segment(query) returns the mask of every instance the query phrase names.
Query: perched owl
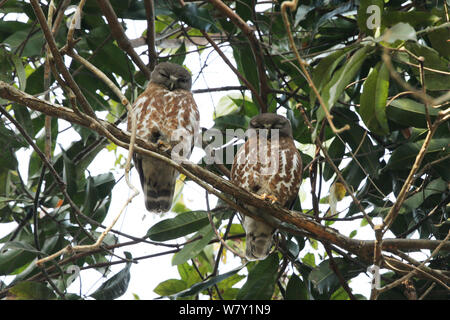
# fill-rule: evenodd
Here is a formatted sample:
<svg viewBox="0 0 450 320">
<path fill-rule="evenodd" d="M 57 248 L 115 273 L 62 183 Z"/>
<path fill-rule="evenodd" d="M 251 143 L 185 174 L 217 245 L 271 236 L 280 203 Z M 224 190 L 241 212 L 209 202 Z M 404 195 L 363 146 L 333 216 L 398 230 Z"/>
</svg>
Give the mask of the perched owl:
<svg viewBox="0 0 450 320">
<path fill-rule="evenodd" d="M 270 199 L 277 202 L 283 206 L 289 207 L 297 197 L 302 178 L 302 163 L 300 154 L 295 146 L 289 120 L 282 116 L 270 113 L 264 113 L 252 118 L 249 127 L 249 137 L 243 146 L 237 151 L 231 171 L 231 179 L 233 183 L 259 196 L 263 199 Z M 252 260 L 264 259 L 269 253 L 273 243 L 273 236 L 275 229 L 266 223 L 253 219 L 247 216 L 243 216 L 243 226 L 246 233 L 246 257 Z M 249 211 L 260 210 L 252 206 L 245 205 Z"/>
<path fill-rule="evenodd" d="M 194 144 L 194 136 L 199 132 L 199 112 L 191 91 L 192 78 L 188 71 L 181 66 L 171 63 L 165 62 L 157 65 L 151 75 L 150 81 L 146 89 L 137 99 L 133 105 L 133 111 L 137 120 L 136 135 L 142 139 L 163 146 L 184 151 L 180 156 L 185 159 L 189 158 Z M 145 200 L 146 210 L 154 212 L 167 212 L 171 206 L 178 172 L 167 164 L 159 160 L 135 153 L 133 156 L 134 164 L 139 174 Z M 129 116 L 128 121 L 128 130 L 131 131 L 131 120 Z"/>
</svg>

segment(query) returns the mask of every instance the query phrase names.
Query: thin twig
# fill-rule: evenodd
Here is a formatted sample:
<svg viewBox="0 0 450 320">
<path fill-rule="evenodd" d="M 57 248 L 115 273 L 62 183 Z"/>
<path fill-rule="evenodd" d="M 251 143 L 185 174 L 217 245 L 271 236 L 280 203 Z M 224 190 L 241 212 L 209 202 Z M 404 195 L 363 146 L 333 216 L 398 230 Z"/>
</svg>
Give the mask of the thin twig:
<svg viewBox="0 0 450 320">
<path fill-rule="evenodd" d="M 264 102 L 255 88 L 235 67 L 218 46 L 210 37 L 206 32 L 202 31 L 201 31 L 203 35 L 213 47 L 214 49 L 228 66 L 245 85 L 252 93 L 254 98 L 256 99 L 259 105 L 264 105 Z"/>
<path fill-rule="evenodd" d="M 95 113 L 87 100 L 81 91 L 79 87 L 66 67 L 63 59 L 56 45 L 55 40 L 49 27 L 43 12 L 37 0 L 30 0 L 34 11 L 43 31 L 46 40 L 50 50 L 53 56 L 57 68 L 64 78 L 67 84 L 73 91 L 77 98 L 77 99 L 85 113 L 91 117 L 95 118 L 96 117 Z"/>
<path fill-rule="evenodd" d="M 235 250 L 228 245 L 218 231 L 212 218 L 209 202 L 209 194 L 207 190 L 206 189 L 206 194 L 205 199 L 206 197 L 206 202 L 208 218 L 210 222 L 212 228 L 217 237 L 220 241 L 223 246 L 224 246 L 231 252 L 235 255 L 246 261 L 246 260 L 245 256 Z"/>
<path fill-rule="evenodd" d="M 298 0 L 294 0 L 292 1 L 284 1 L 281 5 L 281 11 L 285 28 L 287 32 L 290 46 L 294 53 L 304 75 L 309 85 L 313 90 L 324 112 L 326 118 L 330 126 L 334 133 L 339 133 L 346 130 L 350 130 L 350 126 L 347 124 L 343 127 L 339 129 L 335 128 L 333 121 L 332 122 L 333 117 L 330 113 L 323 100 L 308 71 L 306 67 L 306 63 L 301 57 L 295 45 L 294 39 L 291 31 L 291 27 L 287 13 L 287 8 L 289 7 L 291 11 L 295 10 L 298 4 Z"/>
<path fill-rule="evenodd" d="M 238 15 L 229 7 L 220 0 L 208 0 L 212 5 L 227 17 L 240 29 L 247 38 L 249 42 L 255 59 L 260 87 L 259 98 L 257 99 L 261 109 L 261 113 L 265 113 L 268 109 L 267 105 L 268 99 L 268 95 L 271 89 L 269 84 L 267 78 L 263 53 L 260 42 L 256 37 L 252 28 Z"/>
</svg>

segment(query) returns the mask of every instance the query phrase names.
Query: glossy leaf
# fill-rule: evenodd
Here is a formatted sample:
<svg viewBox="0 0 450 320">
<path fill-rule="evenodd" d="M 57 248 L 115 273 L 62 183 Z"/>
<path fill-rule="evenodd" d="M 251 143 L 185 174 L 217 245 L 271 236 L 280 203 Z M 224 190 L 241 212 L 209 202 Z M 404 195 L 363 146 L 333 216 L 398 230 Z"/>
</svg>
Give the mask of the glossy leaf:
<svg viewBox="0 0 450 320">
<path fill-rule="evenodd" d="M 182 250 L 175 254 L 172 261 L 172 265 L 176 265 L 181 264 L 198 255 L 205 247 L 215 236 L 215 234 L 210 225 L 204 227 L 191 238 L 194 239 L 200 236 L 201 239 L 191 242 L 185 245 Z"/>
<path fill-rule="evenodd" d="M 326 293 L 330 295 L 339 288 L 340 284 L 339 279 L 332 269 L 330 265 L 330 260 L 324 260 L 317 267 L 313 269 L 309 275 L 308 280 L 312 282 L 319 292 L 321 294 Z M 351 279 L 353 277 L 363 270 L 353 265 L 348 264 L 343 258 L 334 258 L 334 261 L 341 273 L 345 280 Z"/>
<path fill-rule="evenodd" d="M 131 262 L 127 262 L 125 268 L 120 271 L 105 282 L 90 296 L 98 300 L 112 300 L 117 298 L 123 295 L 127 290 L 130 279 L 130 272 Z M 125 255 L 128 259 L 132 259 L 131 255 L 126 251 Z"/>
<path fill-rule="evenodd" d="M 216 284 L 228 278 L 229 278 L 239 272 L 245 265 L 243 265 L 223 274 L 213 277 L 209 278 L 209 279 L 202 282 L 197 283 L 188 289 L 178 293 L 174 295 L 171 296 L 174 298 L 185 297 L 195 295 L 200 292 L 207 289 Z"/>
<path fill-rule="evenodd" d="M 9 291 L 14 297 L 14 299 L 23 300 L 46 300 L 55 299 L 56 297 L 52 290 L 47 287 L 44 283 L 38 282 L 29 281 L 25 281 L 19 283 L 12 287 Z"/>
<path fill-rule="evenodd" d="M 411 167 L 411 166 L 419 151 L 423 144 L 424 140 L 419 140 L 421 141 L 407 143 L 397 148 L 392 154 L 387 165 L 388 169 L 399 169 L 406 170 Z M 449 139 L 442 138 L 440 139 L 432 139 L 426 151 L 426 154 L 447 150 L 448 153 Z"/>
<path fill-rule="evenodd" d="M 335 72 L 330 81 L 326 84 L 322 90 L 321 94 L 326 108 L 330 110 L 334 105 L 342 94 L 345 88 L 354 78 L 359 71 L 362 64 L 367 57 L 373 49 L 369 46 L 365 46 L 365 47 L 358 49 L 346 63 L 339 70 Z M 325 114 L 322 108 L 319 108 L 317 112 L 317 118 L 319 122 L 324 118 Z"/>
<path fill-rule="evenodd" d="M 409 126 L 417 128 L 427 128 L 426 115 L 427 111 L 425 105 L 414 100 L 406 98 L 401 98 L 393 101 L 386 108 L 386 112 L 388 119 L 405 126 Z M 436 108 L 427 107 L 428 113 L 431 121 L 434 121 L 439 112 Z"/>
<path fill-rule="evenodd" d="M 161 296 L 167 296 L 175 294 L 186 289 L 186 282 L 182 280 L 176 279 L 168 279 L 158 284 L 156 288 L 153 291 L 156 293 Z"/>
<path fill-rule="evenodd" d="M 385 63 L 380 63 L 372 69 L 364 83 L 363 90 L 360 100 L 360 104 L 359 113 L 368 129 L 377 134 L 382 135 L 386 135 L 389 133 L 389 129 L 386 116 L 386 101 L 388 96 L 389 82 L 389 71 Z"/>
<path fill-rule="evenodd" d="M 187 212 L 179 214 L 174 218 L 164 220 L 159 222 L 153 226 L 148 230 L 147 235 L 151 240 L 158 241 L 165 241 L 178 238 L 192 233 L 209 224 L 209 220 L 206 211 L 194 211 L 192 212 Z"/>
<path fill-rule="evenodd" d="M 292 274 L 287 285 L 286 290 L 286 299 L 289 300 L 308 300 L 308 292 L 307 288 L 305 284 L 297 275 L 293 274 Z"/>
<path fill-rule="evenodd" d="M 258 262 L 254 268 L 249 272 L 246 283 L 242 287 L 239 292 L 236 298 L 239 300 L 268 300 L 271 298 L 275 288 L 276 277 L 277 277 L 279 259 L 277 254 L 273 253 L 264 260 Z"/>
</svg>

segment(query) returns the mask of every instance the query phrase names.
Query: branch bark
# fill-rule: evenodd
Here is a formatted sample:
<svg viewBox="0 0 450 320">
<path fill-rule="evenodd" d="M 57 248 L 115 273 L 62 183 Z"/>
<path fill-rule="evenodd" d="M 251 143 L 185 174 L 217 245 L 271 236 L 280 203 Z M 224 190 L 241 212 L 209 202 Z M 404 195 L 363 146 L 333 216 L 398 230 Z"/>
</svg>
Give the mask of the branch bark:
<svg viewBox="0 0 450 320">
<path fill-rule="evenodd" d="M 269 202 L 263 201 L 252 194 L 217 175 L 197 165 L 187 161 L 180 164 L 174 161 L 166 154 L 160 151 L 157 146 L 137 138 L 134 151 L 163 161 L 201 186 L 224 201 L 233 208 L 256 219 L 268 222 L 276 228 L 297 234 L 309 233 L 313 238 L 331 243 L 356 255 L 362 260 L 370 264 L 372 260 L 375 241 L 361 240 L 348 238 L 332 228 L 324 226 L 314 221 L 308 216 L 295 211 L 291 211 Z M 25 93 L 4 82 L 0 81 L 0 97 L 10 100 L 45 114 L 64 119 L 70 122 L 79 124 L 97 132 L 123 148 L 129 149 L 130 134 L 125 132 L 108 122 L 99 119 L 98 123 L 86 116 L 81 116 L 70 109 L 59 105 L 53 104 Z M 432 250 L 441 245 L 441 250 L 450 250 L 450 243 L 441 241 L 406 239 L 383 239 L 382 250 L 392 250 L 396 249 L 405 251 L 425 249 Z M 265 209 L 251 214 L 223 194 L 229 195 L 241 201 L 258 208 Z"/>
<path fill-rule="evenodd" d="M 147 79 L 150 79 L 151 72 L 150 71 L 133 48 L 130 42 L 118 20 L 118 18 L 108 0 L 97 0 L 97 3 L 107 20 L 111 30 L 112 35 L 117 42 L 120 48 L 126 52 L 137 66 L 143 73 Z"/>
<path fill-rule="evenodd" d="M 260 105 L 261 113 L 267 112 L 267 108 L 268 95 L 271 91 L 268 81 L 264 65 L 264 58 L 262 49 L 259 41 L 256 37 L 253 29 L 238 15 L 224 3 L 220 0 L 209 0 L 209 2 L 232 21 L 243 33 L 248 39 L 256 62 L 258 72 L 258 76 L 260 85 L 260 90 L 259 95 L 262 101 L 261 100 L 262 105 Z"/>
</svg>

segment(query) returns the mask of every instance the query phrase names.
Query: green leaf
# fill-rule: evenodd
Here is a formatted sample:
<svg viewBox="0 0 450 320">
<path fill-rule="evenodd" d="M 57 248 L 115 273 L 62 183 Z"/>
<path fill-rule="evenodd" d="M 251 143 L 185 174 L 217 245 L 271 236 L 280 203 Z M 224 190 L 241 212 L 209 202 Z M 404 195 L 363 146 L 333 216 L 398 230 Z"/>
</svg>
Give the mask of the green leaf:
<svg viewBox="0 0 450 320">
<path fill-rule="evenodd" d="M 10 274 L 17 269 L 26 265 L 32 261 L 36 256 L 36 254 L 27 250 L 21 249 L 10 249 L 4 253 L 3 247 L 0 251 L 0 275 L 6 275 Z M 22 241 L 26 241 L 25 239 L 21 239 Z M 29 240 L 31 241 L 31 237 Z"/>
<path fill-rule="evenodd" d="M 187 262 L 184 263 L 177 266 L 178 272 L 181 278 L 186 284 L 186 288 L 187 288 L 198 282 L 202 281 L 201 277 L 200 276 L 194 267 Z"/>
<path fill-rule="evenodd" d="M 423 144 L 424 140 L 419 141 L 407 143 L 399 147 L 392 153 L 388 163 L 385 169 L 397 169 L 408 170 L 411 166 L 413 162 L 420 150 Z M 431 140 L 426 151 L 426 154 L 446 150 L 448 151 L 449 142 L 448 138 L 436 138 Z"/>
<path fill-rule="evenodd" d="M 7 242 L 1 249 L 3 253 L 3 250 L 10 249 L 22 250 L 30 252 L 37 254 L 42 254 L 42 252 L 35 249 L 34 247 L 27 243 L 18 241 L 9 241 L 11 242 Z"/>
<path fill-rule="evenodd" d="M 341 49 L 334 52 L 322 59 L 320 61 L 314 69 L 312 75 L 312 80 L 320 94 L 323 88 L 330 80 L 335 70 L 339 64 L 353 48 L 351 47 L 348 47 Z M 313 106 L 317 97 L 312 89 L 310 91 L 310 102 L 311 106 Z"/>
<path fill-rule="evenodd" d="M 277 253 L 273 253 L 264 260 L 259 261 L 250 271 L 246 282 L 240 290 L 237 296 L 237 300 L 270 300 L 273 294 L 275 287 L 277 277 L 279 260 Z"/>
<path fill-rule="evenodd" d="M 287 285 L 286 290 L 286 299 L 289 300 L 308 300 L 308 290 L 305 284 L 297 275 L 293 274 L 292 274 Z"/>
<path fill-rule="evenodd" d="M 334 164 L 338 167 L 342 160 L 345 153 L 345 145 L 341 140 L 336 137 L 337 138 L 334 138 L 327 151 Z M 333 176 L 335 172 L 332 168 L 328 163 L 325 163 L 323 174 L 324 179 L 327 181 Z"/>
<path fill-rule="evenodd" d="M 206 32 L 220 32 L 220 30 L 215 26 L 215 22 L 213 18 L 212 18 L 208 9 L 199 7 L 196 3 L 189 3 L 184 6 L 180 8 L 172 8 L 172 10 L 178 18 L 186 23 L 190 26 Z"/>
<path fill-rule="evenodd" d="M 311 267 L 316 267 L 315 258 L 314 254 L 312 253 L 307 253 L 302 259 L 301 258 L 302 262 Z"/>
<path fill-rule="evenodd" d="M 187 286 L 185 281 L 177 279 L 168 279 L 158 284 L 156 288 L 153 291 L 161 296 L 167 296 L 175 294 L 186 289 Z"/>
<path fill-rule="evenodd" d="M 379 62 L 372 70 L 369 74 L 365 82 L 364 81 L 363 91 L 361 95 L 359 112 L 364 123 L 365 123 L 369 130 L 379 135 L 387 135 L 389 132 L 386 115 L 386 101 L 388 96 L 389 82 L 389 71 L 385 63 Z"/>
<path fill-rule="evenodd" d="M 374 177 L 378 177 L 378 170 L 380 166 L 379 159 L 384 153 L 384 150 L 382 150 L 373 144 L 363 128 L 359 125 L 357 121 L 349 123 L 348 119 L 351 119 L 357 115 L 345 108 L 339 108 L 339 114 L 337 114 L 333 120 L 337 127 L 342 127 L 346 124 L 350 124 L 350 130 L 347 130 L 341 133 L 341 137 L 350 147 L 354 153 L 358 152 L 356 156 L 359 162 L 368 174 Z M 362 140 L 365 135 L 365 138 Z"/>
<path fill-rule="evenodd" d="M 378 40 L 379 41 L 383 41 L 389 43 L 393 43 L 399 40 L 401 41 L 405 41 L 410 40 L 417 41 L 416 31 L 414 29 L 410 24 L 401 22 L 395 25 L 389 29 L 385 31 L 383 35 L 382 34 Z"/>
<path fill-rule="evenodd" d="M 158 241 L 165 241 L 178 238 L 199 230 L 201 228 L 209 224 L 209 220 L 206 211 L 192 211 L 178 214 L 175 218 L 167 219 L 159 222 L 154 225 L 148 230 L 147 235 L 151 240 Z"/>
<path fill-rule="evenodd" d="M 251 47 L 245 44 L 238 44 L 232 45 L 233 50 L 233 54 L 236 64 L 238 70 L 244 77 L 248 81 L 252 84 L 255 89 L 259 92 L 259 82 L 258 73 L 255 67 L 256 63 Z M 244 41 L 241 43 L 246 43 L 247 39 L 242 35 L 240 35 L 237 37 L 239 41 Z M 257 100 L 253 98 L 253 102 Z"/>
<path fill-rule="evenodd" d="M 185 245 L 182 250 L 177 253 L 173 256 L 172 265 L 177 265 L 181 264 L 198 255 L 210 241 L 214 238 L 215 234 L 214 231 L 210 225 L 204 227 L 191 238 L 194 239 L 201 236 L 201 239 L 191 242 Z"/>
<path fill-rule="evenodd" d="M 101 285 L 94 293 L 89 295 L 97 300 L 112 300 L 117 298 L 123 295 L 127 290 L 130 279 L 130 272 L 131 262 L 127 262 L 125 268 L 123 269 Z M 125 252 L 126 259 L 132 259 L 131 253 Z"/>
<path fill-rule="evenodd" d="M 245 130 L 247 127 L 250 120 L 248 117 L 243 117 L 242 115 L 234 114 L 231 114 L 224 116 L 215 119 L 215 123 L 214 128 L 221 130 L 232 129 L 237 129 L 241 128 Z"/>
<path fill-rule="evenodd" d="M 26 87 L 26 75 L 24 67 L 22 61 L 20 57 L 13 54 L 10 55 L 12 56 L 10 56 L 14 64 L 16 70 L 17 76 L 19 80 L 19 89 L 23 91 L 25 91 Z"/>
<path fill-rule="evenodd" d="M 389 106 L 386 107 L 386 112 L 388 119 L 393 121 L 397 123 L 408 127 L 423 128 L 427 128 L 426 115 L 425 105 L 410 99 L 403 98 L 401 99 L 397 99 L 391 102 Z M 431 107 L 427 107 L 431 122 L 437 117 L 439 110 Z"/>
<path fill-rule="evenodd" d="M 320 294 L 326 294 L 330 295 L 336 290 L 340 287 L 340 283 L 339 279 L 332 269 L 330 265 L 330 259 L 322 261 L 316 268 L 314 268 L 308 276 L 308 280 L 310 280 L 318 290 Z M 361 268 L 347 262 L 342 258 L 333 258 L 334 262 L 346 281 L 354 277 L 362 271 L 364 271 Z"/>
<path fill-rule="evenodd" d="M 443 74 L 435 72 L 434 70 L 439 70 L 447 73 L 449 69 L 448 62 L 445 58 L 450 58 L 447 56 L 441 57 L 436 50 L 425 45 L 422 45 L 416 42 L 407 42 L 405 45 L 406 49 L 410 50 L 414 55 L 418 56 L 422 56 L 424 59 L 424 67 L 434 69 L 433 71 L 425 69 L 424 74 L 426 89 L 434 91 L 441 90 L 450 90 L 450 82 L 448 81 L 449 77 L 448 74 Z M 412 72 L 417 80 L 420 81 L 420 73 L 418 68 L 412 68 Z M 408 55 L 406 60 L 411 63 L 417 64 L 416 60 Z"/>
<path fill-rule="evenodd" d="M 228 278 L 229 278 L 239 272 L 245 265 L 245 264 L 239 267 L 232 270 L 223 274 L 213 277 L 209 278 L 209 279 L 202 282 L 197 283 L 188 289 L 178 293 L 174 295 L 172 295 L 172 299 L 173 298 L 185 297 L 195 295 L 200 292 L 207 289 L 216 284 Z"/>
<path fill-rule="evenodd" d="M 238 93 L 230 93 L 220 98 L 215 108 L 213 118 L 214 116 L 214 119 L 222 117 L 227 115 L 236 113 L 239 109 L 239 107 L 235 101 L 233 100 L 237 98 L 242 98 L 242 94 Z M 246 97 L 244 98 L 249 100 L 249 98 L 245 96 Z"/>
<path fill-rule="evenodd" d="M 67 187 L 67 191 L 69 195 L 73 197 L 76 193 L 77 189 L 76 168 L 75 163 L 67 156 L 65 152 L 63 152 L 63 165 L 64 163 L 63 172 L 63 180 Z"/>
<path fill-rule="evenodd" d="M 403 205 L 412 210 L 417 208 L 430 196 L 434 194 L 443 194 L 447 189 L 447 184 L 441 177 L 430 182 L 425 188 L 422 192 L 416 193 L 408 198 L 404 201 Z"/>
<path fill-rule="evenodd" d="M 14 295 L 16 299 L 23 300 L 47 300 L 56 299 L 56 297 L 52 290 L 48 288 L 45 284 L 38 282 L 29 281 L 25 281 L 17 284 L 8 290 L 9 292 Z"/>
<path fill-rule="evenodd" d="M 356 51 L 348 61 L 333 75 L 331 79 L 324 87 L 321 93 L 325 106 L 329 110 L 332 108 L 344 91 L 345 87 L 354 79 L 360 68 L 365 60 L 370 54 L 373 48 L 369 46 L 366 46 Z M 325 114 L 322 108 L 317 109 L 317 117 L 318 123 L 324 118 Z"/>
</svg>

